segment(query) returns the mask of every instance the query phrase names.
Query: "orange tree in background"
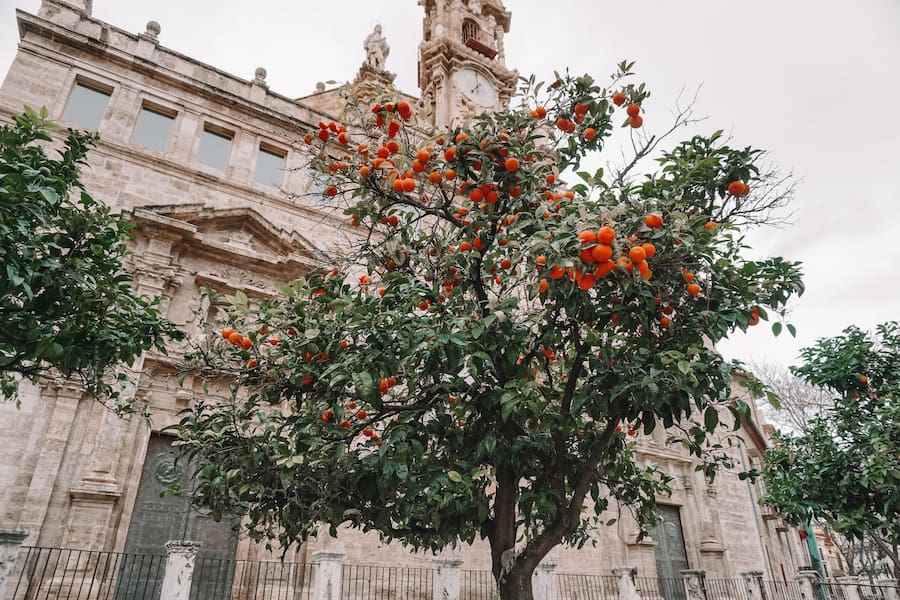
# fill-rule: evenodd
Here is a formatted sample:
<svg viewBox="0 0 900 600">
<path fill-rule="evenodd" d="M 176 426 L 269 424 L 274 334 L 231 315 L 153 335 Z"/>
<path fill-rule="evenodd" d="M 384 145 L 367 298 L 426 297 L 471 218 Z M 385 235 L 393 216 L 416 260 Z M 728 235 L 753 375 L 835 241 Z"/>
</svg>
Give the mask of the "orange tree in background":
<svg viewBox="0 0 900 600">
<path fill-rule="evenodd" d="M 237 392 L 232 403 L 197 402 L 176 428 L 186 452 L 204 461 L 193 500 L 217 513 L 238 513 L 254 539 L 275 538 L 283 545 L 304 541 L 322 523 L 376 531 L 384 538 L 434 550 L 482 538 L 491 544 L 491 567 L 503 599 L 531 599 L 531 572 L 558 543 L 583 544 L 596 524 L 613 522 L 614 506 L 630 507 L 642 526 L 652 523 L 656 497 L 668 491 L 668 476 L 636 460 L 633 438 L 664 426 L 710 475 L 727 457 L 727 436 L 712 436 L 724 414 L 729 425 L 746 406 L 729 399 L 733 368 L 712 349 L 713 343 L 782 309 L 790 296 L 803 290 L 797 265 L 775 258 L 756 262 L 743 258 L 739 225 L 761 219 L 764 202 L 752 196 L 769 184 L 756 165 L 760 152 L 721 145 L 718 134 L 694 138 L 661 155 L 656 171 L 636 179 L 632 172 L 656 139 L 643 137 L 634 161 L 613 175 L 578 173 L 579 184 L 566 186 L 559 176 L 574 171 L 585 156 L 601 151 L 616 125 L 641 129 L 645 88 L 625 83 L 629 65 L 622 64 L 609 89 L 586 77 L 563 76 L 547 87 L 525 80 L 522 108 L 483 114 L 465 125 L 422 135 L 406 102 L 358 106 L 356 124 L 325 123 L 306 137 L 330 202 L 346 201 L 346 214 L 362 234 L 354 265 L 312 274 L 284 287 L 284 297 L 256 305 L 239 295 L 225 305 L 230 324 L 204 356 L 217 370 L 231 370 Z"/>
</svg>

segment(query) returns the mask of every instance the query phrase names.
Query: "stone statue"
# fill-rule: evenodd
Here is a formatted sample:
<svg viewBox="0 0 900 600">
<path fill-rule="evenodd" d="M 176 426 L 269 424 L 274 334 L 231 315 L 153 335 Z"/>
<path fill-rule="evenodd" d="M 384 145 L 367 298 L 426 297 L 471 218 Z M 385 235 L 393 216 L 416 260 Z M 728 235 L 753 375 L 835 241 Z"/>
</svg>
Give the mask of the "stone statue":
<svg viewBox="0 0 900 600">
<path fill-rule="evenodd" d="M 390 50 L 385 38 L 382 35 L 382 30 L 381 25 L 376 25 L 373 32 L 366 37 L 364 44 L 366 55 L 367 64 L 372 68 L 378 71 L 385 71 L 385 60 L 388 55 Z"/>
</svg>

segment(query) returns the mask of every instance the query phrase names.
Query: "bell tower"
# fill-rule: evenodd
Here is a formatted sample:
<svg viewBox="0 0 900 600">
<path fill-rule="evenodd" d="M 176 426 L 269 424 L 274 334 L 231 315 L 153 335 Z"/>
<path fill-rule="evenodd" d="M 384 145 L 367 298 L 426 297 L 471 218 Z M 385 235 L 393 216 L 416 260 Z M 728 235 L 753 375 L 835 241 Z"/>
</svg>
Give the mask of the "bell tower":
<svg viewBox="0 0 900 600">
<path fill-rule="evenodd" d="M 445 126 L 474 116 L 484 111 L 505 108 L 515 92 L 518 72 L 506 69 L 503 42 L 504 34 L 509 31 L 511 15 L 504 7 L 501 0 L 418 0 L 425 9 L 423 38 L 419 54 L 419 82 L 423 105 L 431 111 L 434 126 Z"/>
</svg>

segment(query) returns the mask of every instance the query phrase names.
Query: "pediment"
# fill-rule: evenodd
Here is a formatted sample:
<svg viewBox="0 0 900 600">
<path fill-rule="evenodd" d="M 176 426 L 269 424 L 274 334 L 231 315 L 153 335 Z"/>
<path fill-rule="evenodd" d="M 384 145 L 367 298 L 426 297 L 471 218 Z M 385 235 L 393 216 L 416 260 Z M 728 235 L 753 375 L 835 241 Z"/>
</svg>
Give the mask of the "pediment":
<svg viewBox="0 0 900 600">
<path fill-rule="evenodd" d="M 138 229 L 153 237 L 159 236 L 172 240 L 173 246 L 185 247 L 192 255 L 208 255 L 213 261 L 241 265 L 252 264 L 259 270 L 286 269 L 290 271 L 308 271 L 322 264 L 323 253 L 308 239 L 296 231 L 288 231 L 277 226 L 257 211 L 250 207 L 227 208 L 212 207 L 200 204 L 135 207 L 130 214 Z"/>
</svg>

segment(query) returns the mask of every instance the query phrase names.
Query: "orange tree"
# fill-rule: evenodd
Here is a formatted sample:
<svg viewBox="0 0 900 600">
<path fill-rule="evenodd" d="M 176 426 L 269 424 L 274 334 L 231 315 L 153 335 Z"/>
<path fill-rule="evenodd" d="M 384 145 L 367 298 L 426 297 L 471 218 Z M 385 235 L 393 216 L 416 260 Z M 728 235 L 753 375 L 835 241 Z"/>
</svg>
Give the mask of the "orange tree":
<svg viewBox="0 0 900 600">
<path fill-rule="evenodd" d="M 745 260 L 738 224 L 755 218 L 753 188 L 767 186 L 756 165 L 760 152 L 723 146 L 718 135 L 694 138 L 660 155 L 657 170 L 638 180 L 632 172 L 656 139 L 637 135 L 638 158 L 614 174 L 577 172 L 579 183 L 567 186 L 559 179 L 605 145 L 617 124 L 639 133 L 646 90 L 627 83 L 624 63 L 608 88 L 587 77 L 562 76 L 546 88 L 531 80 L 523 82 L 524 107 L 481 115 L 465 125 L 428 133 L 415 129 L 409 105 L 386 101 L 357 110 L 354 124 L 324 123 L 307 137 L 314 166 L 328 182 L 322 194 L 333 203 L 346 202 L 346 213 L 361 234 L 354 264 L 315 273 L 284 287 L 284 297 L 256 305 L 239 296 L 224 304 L 230 324 L 205 356 L 218 370 L 231 370 L 237 392 L 228 404 L 199 401 L 176 426 L 186 453 L 202 460 L 194 500 L 218 513 L 239 513 L 254 539 L 273 538 L 286 545 L 306 539 L 322 523 L 377 531 L 382 537 L 433 550 L 485 538 L 491 547 L 491 566 L 503 599 L 531 597 L 531 575 L 538 562 L 558 543 L 584 544 L 594 524 L 613 521 L 605 511 L 613 504 L 631 507 L 642 526 L 652 522 L 656 498 L 668 491 L 668 477 L 636 459 L 633 438 L 664 426 L 710 475 L 727 456 L 726 437 L 711 435 L 723 416 L 747 407 L 729 400 L 732 368 L 712 347 L 733 329 L 754 325 L 802 289 L 797 265 L 776 258 L 760 261 Z"/>
</svg>

